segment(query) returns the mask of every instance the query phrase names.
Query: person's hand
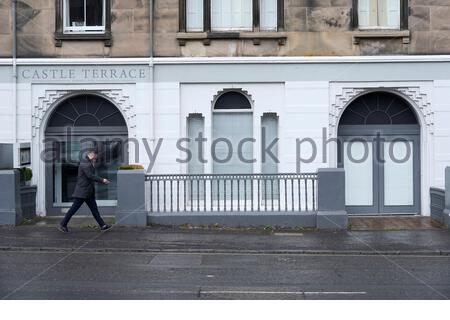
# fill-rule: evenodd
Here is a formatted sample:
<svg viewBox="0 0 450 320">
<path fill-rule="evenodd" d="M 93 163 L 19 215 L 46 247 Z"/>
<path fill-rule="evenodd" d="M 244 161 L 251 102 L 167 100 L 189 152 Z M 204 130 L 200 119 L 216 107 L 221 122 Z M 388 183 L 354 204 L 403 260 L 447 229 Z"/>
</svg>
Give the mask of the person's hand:
<svg viewBox="0 0 450 320">
<path fill-rule="evenodd" d="M 106 184 L 110 184 L 110 181 L 107 179 L 103 179 L 103 184 L 108 185 Z"/>
</svg>

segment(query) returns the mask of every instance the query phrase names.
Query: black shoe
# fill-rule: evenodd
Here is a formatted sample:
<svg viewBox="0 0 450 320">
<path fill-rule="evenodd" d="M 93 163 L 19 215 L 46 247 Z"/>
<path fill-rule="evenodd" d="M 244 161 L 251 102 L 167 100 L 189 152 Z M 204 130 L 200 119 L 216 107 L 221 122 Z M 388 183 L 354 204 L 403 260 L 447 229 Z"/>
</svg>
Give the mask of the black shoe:
<svg viewBox="0 0 450 320">
<path fill-rule="evenodd" d="M 61 226 L 63 225 L 58 224 L 57 229 L 63 233 L 69 233 L 69 231 L 67 227 L 65 226 Z"/>
<path fill-rule="evenodd" d="M 107 224 L 106 224 L 101 227 L 100 228 L 101 231 L 104 232 L 102 231 L 106 231 L 112 228 L 111 227 L 111 226 Z"/>
</svg>

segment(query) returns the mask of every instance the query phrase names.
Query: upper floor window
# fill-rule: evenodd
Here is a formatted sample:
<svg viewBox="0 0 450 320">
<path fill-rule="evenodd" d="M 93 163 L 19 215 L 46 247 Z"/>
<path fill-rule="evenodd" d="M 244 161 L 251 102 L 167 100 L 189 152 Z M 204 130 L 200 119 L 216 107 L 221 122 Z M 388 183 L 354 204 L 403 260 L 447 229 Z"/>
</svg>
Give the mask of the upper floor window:
<svg viewBox="0 0 450 320">
<path fill-rule="evenodd" d="M 187 0 L 186 3 L 186 25 L 187 31 L 203 31 L 203 4 L 204 0 Z"/>
<path fill-rule="evenodd" d="M 377 28 L 396 29 L 400 29 L 401 25 L 401 0 L 358 0 L 358 20 L 359 28 L 364 29 Z"/>
<path fill-rule="evenodd" d="M 105 16 L 106 9 L 106 0 L 64 0 L 63 5 L 63 17 L 64 33 L 105 33 L 106 15 Z"/>
<path fill-rule="evenodd" d="M 213 31 L 243 30 L 252 30 L 252 0 L 213 0 L 211 3 L 211 9 L 212 13 L 211 20 L 211 27 Z"/>
<path fill-rule="evenodd" d="M 226 31 L 253 31 L 257 30 L 266 31 L 275 31 L 283 29 L 284 0 L 180 0 L 180 31 L 196 32 L 213 31 L 221 32 Z"/>
</svg>

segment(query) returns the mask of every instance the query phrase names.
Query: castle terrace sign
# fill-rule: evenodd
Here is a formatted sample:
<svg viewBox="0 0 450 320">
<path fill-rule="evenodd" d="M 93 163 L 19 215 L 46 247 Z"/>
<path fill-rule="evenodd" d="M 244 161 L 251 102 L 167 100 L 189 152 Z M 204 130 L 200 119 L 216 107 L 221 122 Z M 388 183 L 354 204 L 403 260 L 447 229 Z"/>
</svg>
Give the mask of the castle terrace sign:
<svg viewBox="0 0 450 320">
<path fill-rule="evenodd" d="M 19 80 L 23 82 L 42 82 L 65 81 L 69 82 L 88 81 L 96 82 L 109 81 L 119 82 L 142 81 L 148 80 L 149 76 L 148 67 L 138 66 L 125 66 L 121 67 L 111 66 L 95 66 L 97 67 L 87 66 L 48 67 L 40 66 L 36 66 L 34 67 L 23 67 L 19 69 Z"/>
</svg>

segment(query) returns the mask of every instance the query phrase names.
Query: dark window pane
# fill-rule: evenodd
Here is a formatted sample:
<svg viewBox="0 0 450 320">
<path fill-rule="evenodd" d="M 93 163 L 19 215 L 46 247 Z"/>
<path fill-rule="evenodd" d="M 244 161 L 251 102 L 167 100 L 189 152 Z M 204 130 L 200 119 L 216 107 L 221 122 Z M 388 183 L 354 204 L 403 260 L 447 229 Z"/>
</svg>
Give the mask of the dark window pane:
<svg viewBox="0 0 450 320">
<path fill-rule="evenodd" d="M 84 26 L 84 0 L 69 0 L 69 26 Z"/>
<path fill-rule="evenodd" d="M 219 110 L 228 109 L 251 109 L 251 106 L 249 100 L 242 94 L 238 92 L 227 92 L 220 96 L 217 100 L 215 104 L 214 108 Z"/>
<path fill-rule="evenodd" d="M 417 117 L 408 102 L 394 94 L 386 92 L 373 92 L 358 98 L 347 107 L 342 116 L 340 122 L 341 125 L 375 125 L 398 124 L 418 124 Z M 367 113 L 370 109 L 371 113 Z"/>
<path fill-rule="evenodd" d="M 103 24 L 103 0 L 86 0 L 86 25 L 89 26 L 102 26 Z"/>
<path fill-rule="evenodd" d="M 366 118 L 366 124 L 373 124 L 386 125 L 391 124 L 391 120 L 389 116 L 384 112 L 380 111 L 376 111 L 372 113 Z"/>
<path fill-rule="evenodd" d="M 97 96 L 91 95 L 80 95 L 63 101 L 56 109 L 51 116 L 49 122 L 48 127 L 59 127 L 72 126 L 76 127 L 97 126 L 107 126 L 126 127 L 126 123 L 120 111 L 109 101 Z"/>
</svg>

